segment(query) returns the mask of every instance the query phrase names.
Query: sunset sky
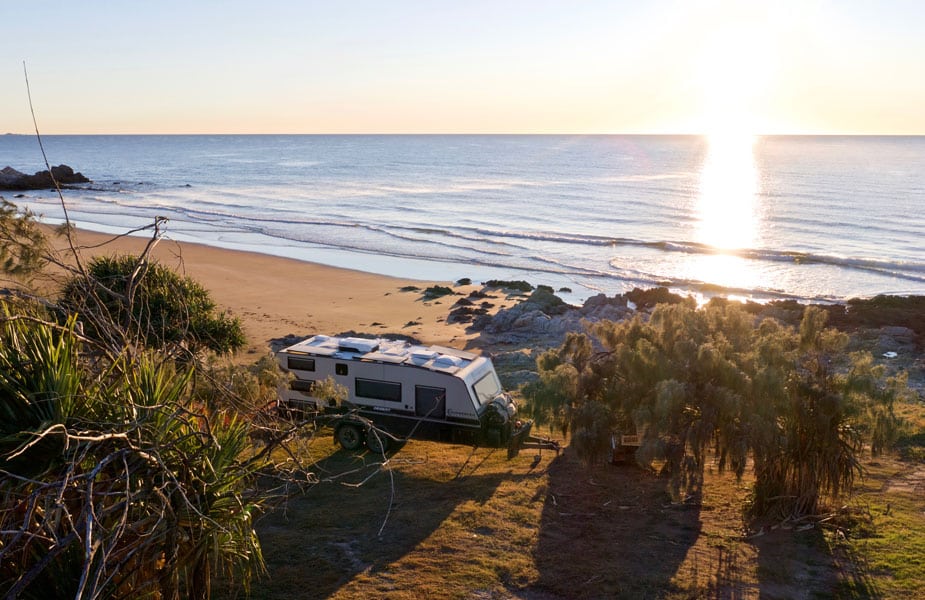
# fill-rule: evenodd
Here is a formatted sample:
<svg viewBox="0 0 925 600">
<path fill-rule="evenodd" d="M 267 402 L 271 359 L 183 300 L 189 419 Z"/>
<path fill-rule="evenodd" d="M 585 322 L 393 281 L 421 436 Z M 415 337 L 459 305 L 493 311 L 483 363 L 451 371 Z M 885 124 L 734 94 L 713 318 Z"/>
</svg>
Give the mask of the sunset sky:
<svg viewBox="0 0 925 600">
<path fill-rule="evenodd" d="M 33 130 L 23 75 L 23 60 L 27 65 L 35 110 L 43 133 L 789 133 L 925 134 L 925 1 L 724 1 L 399 1 L 308 2 L 299 0 L 146 2 L 3 0 L 0 6 L 4 32 L 0 39 L 0 132 L 28 133 Z"/>
</svg>

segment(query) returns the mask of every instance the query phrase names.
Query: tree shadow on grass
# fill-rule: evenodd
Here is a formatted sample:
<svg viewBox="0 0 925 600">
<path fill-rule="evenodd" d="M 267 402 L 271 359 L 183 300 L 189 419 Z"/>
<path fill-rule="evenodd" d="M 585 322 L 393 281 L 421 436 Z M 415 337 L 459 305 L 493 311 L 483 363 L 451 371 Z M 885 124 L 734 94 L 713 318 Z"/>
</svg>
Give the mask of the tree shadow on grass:
<svg viewBox="0 0 925 600">
<path fill-rule="evenodd" d="M 882 597 L 861 558 L 844 546 L 832 546 L 821 530 L 815 528 L 807 531 L 794 531 L 790 529 L 779 529 L 753 539 L 752 543 L 758 552 L 758 574 L 761 598 L 770 600 L 802 597 L 864 600 Z"/>
<path fill-rule="evenodd" d="M 330 596 L 361 574 L 381 571 L 411 551 L 435 531 L 460 504 L 471 501 L 483 504 L 492 496 L 505 475 L 499 474 L 456 476 L 449 481 L 408 475 L 399 468 L 379 472 L 359 486 L 354 485 L 371 476 L 375 468 L 376 458 L 369 454 L 360 456 L 339 452 L 315 466 L 322 477 L 354 471 L 347 476 L 314 485 L 308 492 L 267 516 L 257 526 L 269 572 L 253 587 L 251 598 L 286 598 L 305 597 L 322 598 Z M 392 456 L 393 464 L 400 464 L 402 456 Z"/>
<path fill-rule="evenodd" d="M 632 466 L 602 466 L 589 470 L 567 449 L 549 467 L 549 482 L 535 555 L 539 578 L 530 591 L 541 592 L 543 597 L 574 598 L 660 598 L 673 589 L 672 580 L 701 531 L 700 506 L 695 504 L 672 504 L 666 492 L 666 480 Z"/>
<path fill-rule="evenodd" d="M 728 600 L 744 599 L 843 598 L 857 600 L 882 597 L 866 567 L 847 545 L 831 544 L 819 529 L 800 531 L 782 526 L 747 540 L 742 538 L 742 503 L 745 498 L 729 476 L 710 475 L 705 483 L 703 504 L 673 504 L 666 492 L 667 480 L 632 466 L 601 466 L 589 470 L 568 449 L 550 465 L 537 545 L 533 556 L 540 577 L 523 591 L 522 597 L 531 600 L 558 600 L 578 598 L 705 598 Z"/>
</svg>

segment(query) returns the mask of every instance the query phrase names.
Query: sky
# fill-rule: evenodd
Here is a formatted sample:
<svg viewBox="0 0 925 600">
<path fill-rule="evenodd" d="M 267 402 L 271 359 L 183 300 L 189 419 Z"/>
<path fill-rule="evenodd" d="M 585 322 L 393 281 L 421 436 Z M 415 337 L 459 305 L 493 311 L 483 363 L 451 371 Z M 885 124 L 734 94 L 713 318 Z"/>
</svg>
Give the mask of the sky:
<svg viewBox="0 0 925 600">
<path fill-rule="evenodd" d="M 24 77 L 25 63 L 39 129 L 43 134 L 162 133 L 550 133 L 925 134 L 925 3 L 920 0 L 847 1 L 593 0 L 580 1 L 430 0 L 333 1 L 279 0 L 159 0 L 155 2 L 0 0 L 0 132 L 34 132 Z"/>
</svg>

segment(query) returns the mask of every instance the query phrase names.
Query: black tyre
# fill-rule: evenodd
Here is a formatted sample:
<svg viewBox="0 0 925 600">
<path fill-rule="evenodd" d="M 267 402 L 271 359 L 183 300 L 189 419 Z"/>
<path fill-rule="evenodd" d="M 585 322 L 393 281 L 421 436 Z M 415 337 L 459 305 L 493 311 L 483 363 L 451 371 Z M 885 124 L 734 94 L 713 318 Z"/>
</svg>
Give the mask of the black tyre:
<svg viewBox="0 0 925 600">
<path fill-rule="evenodd" d="M 335 432 L 335 437 L 337 441 L 345 450 L 352 451 L 359 449 L 363 441 L 363 436 L 360 427 L 350 423 L 340 425 Z"/>
<path fill-rule="evenodd" d="M 366 438 L 366 444 L 370 451 L 376 454 L 383 454 L 389 450 L 391 439 L 387 435 L 372 428 L 367 431 Z"/>
<path fill-rule="evenodd" d="M 502 443 L 502 433 L 500 428 L 495 427 L 491 427 L 487 429 L 485 437 L 487 446 L 496 448 L 501 447 Z"/>
</svg>

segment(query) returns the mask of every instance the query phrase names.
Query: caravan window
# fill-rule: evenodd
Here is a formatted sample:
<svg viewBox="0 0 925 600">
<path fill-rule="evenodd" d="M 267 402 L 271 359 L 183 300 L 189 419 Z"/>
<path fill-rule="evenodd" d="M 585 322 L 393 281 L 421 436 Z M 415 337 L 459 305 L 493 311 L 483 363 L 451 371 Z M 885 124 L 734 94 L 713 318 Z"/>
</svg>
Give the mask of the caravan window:
<svg viewBox="0 0 925 600">
<path fill-rule="evenodd" d="M 480 405 L 488 404 L 496 396 L 503 391 L 502 390 L 500 383 L 494 371 L 489 371 L 472 386 L 477 400 Z"/>
<path fill-rule="evenodd" d="M 289 369 L 294 370 L 315 371 L 315 360 L 311 358 L 304 358 L 291 356 L 287 356 L 287 365 Z"/>
<path fill-rule="evenodd" d="M 310 394 L 313 390 L 314 385 L 315 381 L 311 380 L 296 379 L 291 381 L 290 386 L 291 390 Z"/>
<path fill-rule="evenodd" d="M 346 376 L 348 373 L 348 365 L 344 363 L 335 363 L 335 371 L 336 375 L 342 376 Z"/>
<path fill-rule="evenodd" d="M 415 415 L 422 417 L 426 417 L 438 419 L 444 419 L 446 415 L 446 392 L 445 388 L 441 388 L 425 386 L 415 386 Z"/>
<path fill-rule="evenodd" d="M 383 400 L 394 402 L 401 402 L 401 383 L 356 378 L 355 383 L 355 395 L 358 397 Z"/>
</svg>

